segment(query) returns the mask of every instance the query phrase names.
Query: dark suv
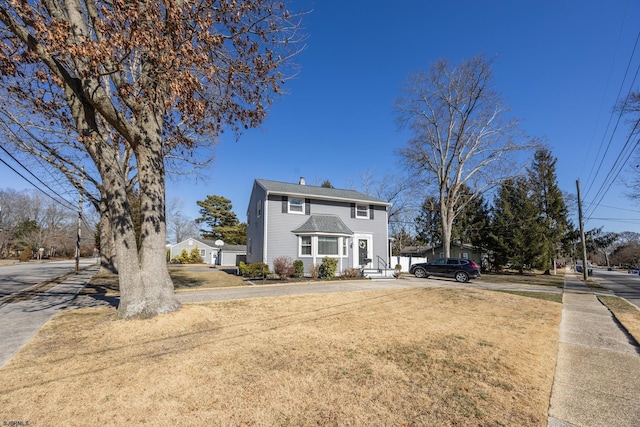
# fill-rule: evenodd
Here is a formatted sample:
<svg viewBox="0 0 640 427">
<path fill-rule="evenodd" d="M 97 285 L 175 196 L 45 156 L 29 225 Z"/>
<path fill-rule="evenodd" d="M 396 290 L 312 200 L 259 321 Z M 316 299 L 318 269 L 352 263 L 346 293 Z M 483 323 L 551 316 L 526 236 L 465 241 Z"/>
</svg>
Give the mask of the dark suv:
<svg viewBox="0 0 640 427">
<path fill-rule="evenodd" d="M 453 258 L 441 258 L 425 263 L 420 263 L 411 265 L 409 272 L 420 278 L 426 278 L 432 275 L 434 276 L 449 277 L 453 278 L 457 281 L 463 283 L 476 278 L 480 278 L 480 267 L 473 260 Z"/>
</svg>

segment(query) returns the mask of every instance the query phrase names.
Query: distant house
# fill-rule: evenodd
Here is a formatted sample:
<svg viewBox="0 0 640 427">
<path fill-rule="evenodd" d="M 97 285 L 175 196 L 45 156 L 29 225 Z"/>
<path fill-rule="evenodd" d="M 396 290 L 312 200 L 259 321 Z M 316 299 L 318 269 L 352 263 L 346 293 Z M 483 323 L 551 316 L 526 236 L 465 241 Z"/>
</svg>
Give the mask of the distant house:
<svg viewBox="0 0 640 427">
<path fill-rule="evenodd" d="M 226 266 L 238 266 L 240 261 L 244 261 L 246 256 L 246 245 L 230 245 L 224 244 L 219 247 L 215 245 L 215 241 L 198 238 L 189 238 L 170 247 L 170 260 L 180 255 L 183 249 L 190 253 L 196 246 L 204 263 L 208 264 Z"/>
<path fill-rule="evenodd" d="M 444 257 L 444 248 L 441 244 L 433 247 L 429 246 L 408 246 L 402 249 L 400 256 L 410 257 L 427 258 L 428 261 L 435 259 Z M 467 244 L 451 243 L 450 248 L 450 258 L 456 258 L 471 259 L 477 262 L 482 261 L 482 256 L 475 246 Z"/>
<path fill-rule="evenodd" d="M 274 258 L 289 257 L 295 260 L 302 260 L 307 273 L 312 264 L 319 265 L 326 256 L 338 259 L 338 273 L 350 268 L 385 268 L 389 262 L 388 227 L 388 202 L 356 191 L 306 185 L 303 177 L 298 184 L 258 179 L 254 181 L 247 212 L 247 262 L 265 262 L 272 270 Z"/>
</svg>

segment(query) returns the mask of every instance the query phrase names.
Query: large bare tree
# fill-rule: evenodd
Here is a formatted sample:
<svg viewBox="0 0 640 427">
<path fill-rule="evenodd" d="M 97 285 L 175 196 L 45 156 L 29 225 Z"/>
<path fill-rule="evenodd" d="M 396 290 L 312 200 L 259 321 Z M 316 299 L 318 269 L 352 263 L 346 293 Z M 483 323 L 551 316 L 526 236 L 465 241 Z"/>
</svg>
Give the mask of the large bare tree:
<svg viewBox="0 0 640 427">
<path fill-rule="evenodd" d="M 28 107 L 52 126 L 70 129 L 77 134 L 77 150 L 88 158 L 97 174 L 102 216 L 108 219 L 118 263 L 120 290 L 119 314 L 123 317 L 149 317 L 179 308 L 165 262 L 166 223 L 165 214 L 165 155 L 170 152 L 187 152 L 197 147 L 202 136 L 213 138 L 227 127 L 237 132 L 260 124 L 272 99 L 281 89 L 285 60 L 289 57 L 298 26 L 282 3 L 266 0 L 215 1 L 81 0 L 0 1 L 0 77 L 12 100 Z M 133 172 L 139 190 L 142 220 L 139 245 L 137 244 L 128 192 Z"/>
<path fill-rule="evenodd" d="M 416 178 L 413 183 L 417 192 L 432 191 L 432 195 L 438 199 L 442 225 L 442 240 L 445 256 L 449 257 L 452 228 L 454 220 L 476 196 L 524 168 L 518 166 L 518 153 L 536 147 L 537 140 L 526 137 L 519 128 L 517 121 L 509 118 L 507 106 L 493 87 L 491 67 L 493 63 L 482 54 L 454 65 L 443 59 L 434 63 L 428 72 L 419 72 L 410 76 L 403 90 L 404 94 L 396 103 L 399 124 L 411 130 L 412 136 L 405 147 L 399 150 L 403 162 Z M 466 186 L 470 191 L 471 197 L 462 198 L 461 189 Z"/>
</svg>

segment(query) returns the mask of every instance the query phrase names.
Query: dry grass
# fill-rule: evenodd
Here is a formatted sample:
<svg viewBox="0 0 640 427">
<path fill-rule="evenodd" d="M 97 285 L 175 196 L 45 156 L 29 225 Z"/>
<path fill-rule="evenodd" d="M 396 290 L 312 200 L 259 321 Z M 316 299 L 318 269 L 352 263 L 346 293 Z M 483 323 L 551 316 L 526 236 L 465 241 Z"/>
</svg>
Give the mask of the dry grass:
<svg viewBox="0 0 640 427">
<path fill-rule="evenodd" d="M 180 311 L 148 320 L 115 321 L 113 308 L 72 310 L 57 316 L 15 357 L 0 370 L 0 420 L 21 420 L 37 426 L 78 425 L 253 425 L 257 426 L 344 425 L 546 426 L 548 404 L 556 360 L 560 304 L 485 290 L 438 288 L 361 292 L 244 300 L 184 306 Z"/>
<path fill-rule="evenodd" d="M 634 306 L 621 298 L 613 296 L 598 296 L 598 299 L 610 310 L 631 336 L 638 342 L 640 342 L 640 311 Z"/>
<path fill-rule="evenodd" d="M 216 288 L 225 287 L 244 286 L 245 284 L 241 278 L 207 266 L 193 265 L 195 266 L 169 266 L 168 270 L 174 284 L 174 288 L 178 291 L 192 289 Z M 102 273 L 92 276 L 90 283 L 81 291 L 85 294 L 98 294 L 110 297 L 119 295 L 118 278 L 117 274 L 107 273 Z"/>
<path fill-rule="evenodd" d="M 485 281 L 489 283 L 504 284 L 514 284 L 537 285 L 564 288 L 564 270 L 556 275 L 528 273 L 524 274 L 512 273 L 505 272 L 501 273 L 483 273 L 480 279 L 473 279 L 479 282 Z"/>
</svg>

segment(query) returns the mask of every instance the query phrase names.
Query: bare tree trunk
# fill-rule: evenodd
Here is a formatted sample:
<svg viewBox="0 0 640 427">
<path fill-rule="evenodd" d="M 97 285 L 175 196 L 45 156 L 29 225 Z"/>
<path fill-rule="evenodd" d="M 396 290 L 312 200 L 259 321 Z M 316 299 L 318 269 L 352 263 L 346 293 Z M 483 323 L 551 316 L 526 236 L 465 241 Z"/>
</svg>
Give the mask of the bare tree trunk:
<svg viewBox="0 0 640 427">
<path fill-rule="evenodd" d="M 181 306 L 176 298 L 172 281 L 168 273 L 166 261 L 166 226 L 165 203 L 165 175 L 161 139 L 136 147 L 136 153 L 139 176 L 142 213 L 140 259 L 141 277 L 145 285 L 146 305 L 143 315 L 148 317 L 177 310 Z"/>
<path fill-rule="evenodd" d="M 103 193 L 100 203 L 100 273 L 117 273 L 117 259 L 114 244 L 114 235 L 111 225 L 109 213 L 104 194 Z"/>
<path fill-rule="evenodd" d="M 128 199 L 126 193 L 125 179 L 119 171 L 118 165 L 112 165 L 113 168 L 106 167 L 106 172 L 103 176 L 104 189 L 113 235 L 115 252 L 118 257 L 118 273 L 120 296 L 120 300 L 118 308 L 118 315 L 123 318 L 137 317 L 145 310 L 145 287 L 141 276 L 135 232 Z"/>
</svg>

